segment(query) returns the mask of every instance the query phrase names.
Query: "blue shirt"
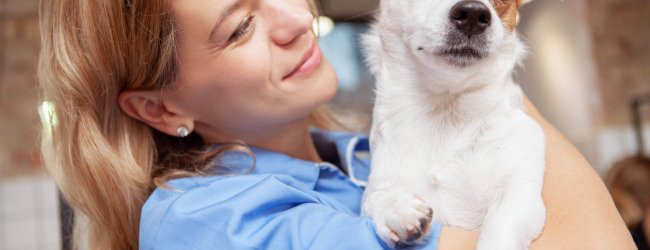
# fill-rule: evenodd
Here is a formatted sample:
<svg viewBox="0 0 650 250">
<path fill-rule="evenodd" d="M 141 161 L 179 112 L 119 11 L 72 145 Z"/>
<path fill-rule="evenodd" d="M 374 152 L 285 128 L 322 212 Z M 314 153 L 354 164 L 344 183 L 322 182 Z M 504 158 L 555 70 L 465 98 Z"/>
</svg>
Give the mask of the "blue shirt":
<svg viewBox="0 0 650 250">
<path fill-rule="evenodd" d="M 140 230 L 140 249 L 154 249 L 341 249 L 390 249 L 377 235 L 374 223 L 368 218 L 360 216 L 361 199 L 370 169 L 368 140 L 363 136 L 339 132 L 313 131 L 312 136 L 321 156 L 337 165 L 327 162 L 318 163 L 296 159 L 286 155 L 252 147 L 255 158 L 254 168 L 245 174 L 221 174 L 213 176 L 175 179 L 167 183 L 175 190 L 157 188 L 142 207 Z M 253 159 L 247 154 L 232 152 L 219 157 L 219 164 L 229 171 L 239 171 L 253 165 Z M 442 225 L 433 225 L 427 243 L 416 248 L 436 249 Z"/>
</svg>

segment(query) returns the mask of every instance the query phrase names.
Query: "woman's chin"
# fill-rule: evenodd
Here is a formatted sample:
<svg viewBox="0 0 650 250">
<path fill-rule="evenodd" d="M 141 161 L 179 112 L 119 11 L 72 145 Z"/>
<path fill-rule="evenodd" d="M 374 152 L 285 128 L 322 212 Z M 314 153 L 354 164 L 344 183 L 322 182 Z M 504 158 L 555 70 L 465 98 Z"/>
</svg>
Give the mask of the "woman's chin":
<svg viewBox="0 0 650 250">
<path fill-rule="evenodd" d="M 338 80 L 335 72 L 333 68 L 329 62 L 325 58 L 322 65 L 320 77 L 317 81 L 319 81 L 319 86 L 320 88 L 315 91 L 319 94 L 323 96 L 323 102 L 321 105 L 329 102 L 336 96 L 338 88 Z"/>
</svg>

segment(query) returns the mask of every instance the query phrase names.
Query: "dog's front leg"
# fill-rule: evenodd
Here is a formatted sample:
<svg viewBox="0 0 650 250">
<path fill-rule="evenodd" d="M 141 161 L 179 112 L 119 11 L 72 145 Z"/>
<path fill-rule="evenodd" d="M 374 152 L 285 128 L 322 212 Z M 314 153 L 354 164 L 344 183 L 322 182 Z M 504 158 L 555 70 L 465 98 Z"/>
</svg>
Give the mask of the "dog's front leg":
<svg viewBox="0 0 650 250">
<path fill-rule="evenodd" d="M 364 194 L 364 200 L 362 206 L 362 214 L 369 217 L 375 222 L 379 236 L 392 247 L 399 247 L 416 243 L 426 234 L 430 225 L 433 213 L 431 209 L 418 194 L 413 182 L 419 178 L 412 178 L 418 173 L 405 157 L 406 152 L 401 152 L 408 148 L 397 145 L 388 145 L 383 143 L 381 136 L 373 136 L 373 145 L 372 168 L 368 185 Z"/>
<path fill-rule="evenodd" d="M 532 241 L 538 237 L 542 230 L 545 223 L 546 213 L 541 194 L 543 177 L 535 179 L 535 176 L 525 175 L 521 175 L 515 177 L 505 186 L 500 200 L 489 212 L 486 218 L 480 234 L 477 250 L 517 250 L 528 249 Z"/>
</svg>

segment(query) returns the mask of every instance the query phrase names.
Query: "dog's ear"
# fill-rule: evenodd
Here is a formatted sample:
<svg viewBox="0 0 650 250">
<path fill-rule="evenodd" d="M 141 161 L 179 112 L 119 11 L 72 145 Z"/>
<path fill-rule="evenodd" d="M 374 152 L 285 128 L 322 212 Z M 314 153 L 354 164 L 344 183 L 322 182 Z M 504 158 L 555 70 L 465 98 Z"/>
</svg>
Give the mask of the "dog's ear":
<svg viewBox="0 0 650 250">
<path fill-rule="evenodd" d="M 531 2 L 532 1 L 534 0 L 516 0 L 518 7 L 520 7 L 526 4 Z"/>
</svg>

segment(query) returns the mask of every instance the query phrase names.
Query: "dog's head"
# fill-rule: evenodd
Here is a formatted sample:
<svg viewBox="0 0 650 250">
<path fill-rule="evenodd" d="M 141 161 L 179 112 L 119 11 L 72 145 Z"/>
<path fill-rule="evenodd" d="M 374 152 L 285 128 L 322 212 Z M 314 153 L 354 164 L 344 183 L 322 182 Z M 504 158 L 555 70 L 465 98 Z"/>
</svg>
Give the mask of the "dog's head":
<svg viewBox="0 0 650 250">
<path fill-rule="evenodd" d="M 517 61 L 523 49 L 516 35 L 515 28 L 518 22 L 519 8 L 532 0 L 386 0 L 382 0 L 381 5 L 382 12 L 379 18 L 378 28 L 392 34 L 390 40 L 401 39 L 411 52 L 425 63 L 434 62 L 447 64 L 456 67 L 464 68 L 497 59 L 515 62 Z"/>
</svg>

